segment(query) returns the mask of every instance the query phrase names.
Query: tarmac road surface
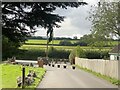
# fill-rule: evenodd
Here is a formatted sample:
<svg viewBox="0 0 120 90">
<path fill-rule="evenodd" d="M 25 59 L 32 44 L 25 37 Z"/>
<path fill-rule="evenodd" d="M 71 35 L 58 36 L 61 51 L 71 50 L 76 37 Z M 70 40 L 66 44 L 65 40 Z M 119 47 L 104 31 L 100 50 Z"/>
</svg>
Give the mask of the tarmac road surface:
<svg viewBox="0 0 120 90">
<path fill-rule="evenodd" d="M 49 66 L 44 66 L 47 70 L 47 71 L 44 77 L 41 82 L 38 86 L 37 88 L 116 88 L 119 86 L 114 85 L 107 81 L 97 77 L 89 73 L 82 70 L 78 69 L 73 70 L 69 64 L 65 70 L 61 64 L 61 67 L 59 68 L 58 69 L 56 65 L 55 67 Z"/>
</svg>

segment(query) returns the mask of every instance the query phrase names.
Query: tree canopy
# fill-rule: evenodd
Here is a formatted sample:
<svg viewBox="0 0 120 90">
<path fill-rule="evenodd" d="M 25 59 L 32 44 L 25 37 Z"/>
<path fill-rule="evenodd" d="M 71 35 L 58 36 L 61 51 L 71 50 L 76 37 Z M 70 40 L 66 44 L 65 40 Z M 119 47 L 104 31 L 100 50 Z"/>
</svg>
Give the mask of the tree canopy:
<svg viewBox="0 0 120 90">
<path fill-rule="evenodd" d="M 48 35 L 52 36 L 53 28 L 56 27 L 61 27 L 56 23 L 60 23 L 64 20 L 64 16 L 60 16 L 57 14 L 53 14 L 52 12 L 57 9 L 55 8 L 60 8 L 67 9 L 67 6 L 72 7 L 76 7 L 76 8 L 87 3 L 83 2 L 51 2 L 28 2 L 30 3 L 24 2 L 14 2 L 16 3 L 11 2 L 7 3 L 3 2 L 1 8 L 2 6 L 2 27 L 3 35 L 4 35 L 10 39 L 11 41 L 18 42 L 24 41 L 24 37 L 32 35 L 30 34 L 36 32 L 35 27 L 41 26 L 42 27 L 46 29 L 47 29 L 47 35 L 50 34 Z M 30 30 L 28 29 L 29 27 L 30 29 Z"/>
<path fill-rule="evenodd" d="M 58 14 L 54 14 L 53 11 L 54 11 L 58 8 L 67 9 L 69 7 L 74 7 L 76 8 L 80 6 L 80 5 L 84 5 L 88 3 L 82 2 L 2 2 L 2 6 L 1 4 L 2 10 L 2 30 L 3 44 L 7 44 L 2 48 L 3 50 L 3 57 L 5 52 L 9 51 L 8 47 L 12 45 L 12 47 L 19 47 L 21 43 L 25 41 L 26 39 L 26 37 L 30 36 L 34 33 L 36 32 L 36 27 L 42 27 L 46 29 L 47 29 L 47 36 L 49 37 L 49 41 L 53 40 L 52 39 L 52 34 L 53 30 L 56 26 L 57 28 L 61 27 L 57 24 L 60 23 L 63 21 L 64 21 L 65 16 L 61 16 Z M 11 43 L 13 44 L 10 44 Z"/>
<path fill-rule="evenodd" d="M 118 2 L 105 2 L 101 3 L 99 2 L 98 6 L 92 6 L 91 10 L 90 11 L 90 15 L 88 19 L 91 21 L 92 21 L 92 34 L 95 34 L 93 35 L 99 38 L 99 37 L 112 38 L 113 38 L 113 36 L 119 37 L 120 35 L 119 29 L 118 25 L 120 24 L 119 20 L 118 16 L 119 17 L 120 10 L 119 5 L 120 3 Z"/>
</svg>

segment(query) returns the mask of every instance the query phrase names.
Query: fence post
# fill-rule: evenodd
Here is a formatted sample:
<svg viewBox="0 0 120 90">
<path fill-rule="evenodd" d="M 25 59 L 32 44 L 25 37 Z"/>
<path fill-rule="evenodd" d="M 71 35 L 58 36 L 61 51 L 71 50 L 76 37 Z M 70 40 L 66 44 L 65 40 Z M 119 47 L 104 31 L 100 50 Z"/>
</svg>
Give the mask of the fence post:
<svg viewBox="0 0 120 90">
<path fill-rule="evenodd" d="M 25 84 L 24 86 L 25 82 L 25 67 L 23 67 L 22 70 L 22 88 L 25 88 Z"/>
</svg>

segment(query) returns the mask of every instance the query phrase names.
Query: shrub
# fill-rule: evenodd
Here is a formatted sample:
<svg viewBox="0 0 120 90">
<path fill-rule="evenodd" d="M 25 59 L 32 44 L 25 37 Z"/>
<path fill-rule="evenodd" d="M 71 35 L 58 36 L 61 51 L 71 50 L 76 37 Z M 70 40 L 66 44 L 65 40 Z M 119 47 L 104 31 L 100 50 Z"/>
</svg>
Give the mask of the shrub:
<svg viewBox="0 0 120 90">
<path fill-rule="evenodd" d="M 2 60 L 5 60 L 9 57 L 11 57 L 15 55 L 18 51 L 17 47 L 18 48 L 19 47 L 19 43 L 15 43 L 11 41 L 6 37 L 2 35 Z"/>
<path fill-rule="evenodd" d="M 74 60 L 76 56 L 81 58 L 85 58 L 85 51 L 81 48 L 79 47 L 81 46 L 77 46 L 76 49 L 72 50 L 69 56 L 69 60 L 72 64 L 73 63 L 73 59 Z"/>
<path fill-rule="evenodd" d="M 48 54 L 49 58 L 55 58 L 64 59 L 68 59 L 70 52 L 71 51 L 63 50 L 58 50 L 52 47 L 50 47 Z"/>
<path fill-rule="evenodd" d="M 109 59 L 109 51 L 102 51 L 101 53 L 101 57 L 104 59 Z"/>
<path fill-rule="evenodd" d="M 84 53 L 86 54 L 86 58 L 91 59 L 101 59 L 101 55 L 100 52 L 96 51 L 91 51 L 93 50 L 88 51 L 88 50 Z"/>
<path fill-rule="evenodd" d="M 44 50 L 30 49 L 28 50 L 22 50 L 17 53 L 17 55 L 15 55 L 17 59 L 21 59 L 32 60 L 36 60 L 38 56 L 39 57 L 46 57 L 46 52 Z M 63 59 L 68 59 L 70 52 L 71 51 L 62 50 L 58 50 L 52 47 L 50 47 L 48 51 L 48 57 L 50 58 Z M 51 61 L 51 60 L 50 59 L 50 61 Z"/>
<path fill-rule="evenodd" d="M 91 59 L 107 59 L 109 56 L 108 51 L 103 51 L 93 50 L 95 51 L 91 50 L 88 50 L 84 53 L 86 53 L 86 58 Z"/>
<path fill-rule="evenodd" d="M 81 46 L 77 46 L 76 51 L 76 56 L 81 58 L 85 58 L 86 57 L 85 52 L 82 48 L 79 47 Z"/>
<path fill-rule="evenodd" d="M 63 40 L 59 42 L 59 45 L 64 46 L 71 46 L 73 44 L 69 41 L 67 40 Z"/>
<path fill-rule="evenodd" d="M 37 60 L 37 57 L 45 57 L 46 55 L 44 50 L 38 50 L 34 49 L 30 49 L 28 50 L 23 50 L 19 51 L 19 52 L 16 56 L 17 59 L 21 59 L 30 60 Z"/>
<path fill-rule="evenodd" d="M 72 65 L 72 61 L 75 59 L 76 55 L 76 50 L 74 50 L 76 49 L 72 50 L 69 56 L 69 61 Z"/>
<path fill-rule="evenodd" d="M 104 51 L 94 50 L 84 50 L 81 48 L 79 47 L 81 46 L 77 46 L 77 48 L 72 51 L 71 52 L 69 56 L 69 59 L 71 63 L 73 59 L 74 60 L 76 56 L 80 58 L 84 58 L 93 59 L 108 59 L 109 55 L 108 53 L 110 53 L 108 51 Z"/>
<path fill-rule="evenodd" d="M 74 46 L 80 45 L 81 46 L 87 46 L 88 45 L 87 42 L 83 41 L 78 41 L 74 43 Z"/>
</svg>

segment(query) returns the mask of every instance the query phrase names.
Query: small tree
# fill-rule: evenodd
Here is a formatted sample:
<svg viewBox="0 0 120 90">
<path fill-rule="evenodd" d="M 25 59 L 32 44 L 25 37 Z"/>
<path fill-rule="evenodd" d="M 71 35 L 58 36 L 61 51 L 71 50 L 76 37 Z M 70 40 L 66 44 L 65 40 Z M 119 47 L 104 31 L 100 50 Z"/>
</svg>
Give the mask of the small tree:
<svg viewBox="0 0 120 90">
<path fill-rule="evenodd" d="M 79 47 L 81 46 L 77 46 L 76 51 L 76 56 L 81 58 L 85 58 L 86 56 L 85 55 L 85 51 L 81 48 Z"/>
<path fill-rule="evenodd" d="M 74 50 L 76 49 L 72 50 L 69 56 L 69 60 L 72 65 L 73 63 L 74 58 L 75 60 L 76 54 L 76 50 Z"/>
<path fill-rule="evenodd" d="M 77 36 L 74 36 L 73 39 L 77 40 Z"/>
<path fill-rule="evenodd" d="M 109 38 L 113 38 L 113 36 L 119 37 L 120 36 L 119 27 L 120 22 L 119 22 L 120 20 L 119 15 L 120 17 L 119 13 L 120 9 L 119 6 L 120 8 L 120 2 L 106 2 L 102 3 L 99 3 L 98 6 L 92 6 L 92 7 L 89 13 L 90 15 L 88 18 L 88 20 L 92 21 L 92 30 L 91 28 L 92 34 L 94 34 L 96 36 L 106 37 Z"/>
<path fill-rule="evenodd" d="M 77 46 L 74 50 L 72 50 L 69 56 L 69 60 L 71 63 L 72 65 L 73 63 L 73 62 L 75 59 L 75 57 L 85 58 L 86 57 L 85 52 L 84 50 L 79 47 L 81 46 Z"/>
</svg>

